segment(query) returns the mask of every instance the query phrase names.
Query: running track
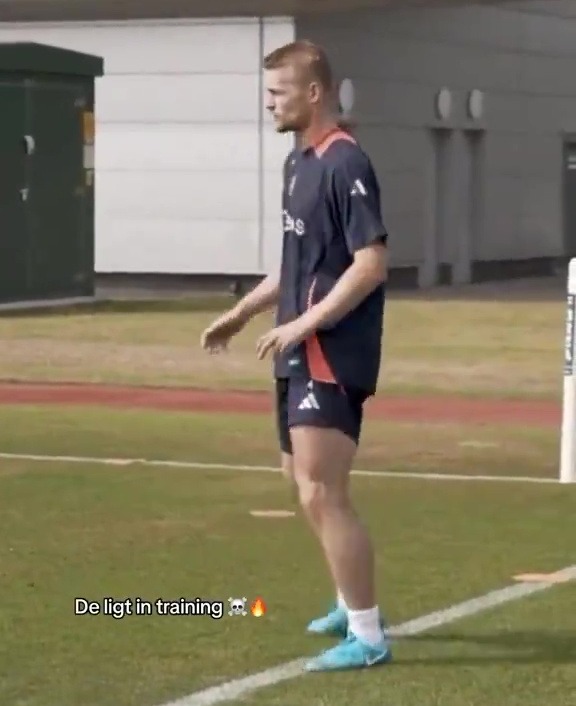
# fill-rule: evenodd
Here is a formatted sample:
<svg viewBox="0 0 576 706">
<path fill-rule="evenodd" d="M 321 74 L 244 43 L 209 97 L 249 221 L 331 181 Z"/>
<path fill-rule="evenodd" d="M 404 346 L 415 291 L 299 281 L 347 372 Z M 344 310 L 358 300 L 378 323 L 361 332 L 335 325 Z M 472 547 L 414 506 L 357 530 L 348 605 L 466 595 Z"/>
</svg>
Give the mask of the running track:
<svg viewBox="0 0 576 706">
<path fill-rule="evenodd" d="M 222 391 L 185 388 L 158 388 L 88 384 L 30 383 L 0 383 L 0 404 L 39 404 L 92 405 L 122 408 L 137 408 L 215 413 L 267 414 L 273 412 L 273 399 L 270 394 L 261 392 Z M 448 397 L 398 397 L 382 395 L 368 401 L 366 408 L 367 418 L 421 423 L 448 422 L 486 424 L 496 424 L 505 423 L 535 426 L 558 426 L 561 422 L 561 410 L 558 403 L 551 401 L 495 400 Z"/>
</svg>

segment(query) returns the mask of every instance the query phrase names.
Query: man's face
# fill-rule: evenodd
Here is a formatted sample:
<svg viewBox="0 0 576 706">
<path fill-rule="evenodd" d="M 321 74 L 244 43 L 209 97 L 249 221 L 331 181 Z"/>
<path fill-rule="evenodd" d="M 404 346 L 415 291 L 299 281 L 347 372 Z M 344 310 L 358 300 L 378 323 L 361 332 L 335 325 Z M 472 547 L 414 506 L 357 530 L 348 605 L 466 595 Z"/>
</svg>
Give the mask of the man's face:
<svg viewBox="0 0 576 706">
<path fill-rule="evenodd" d="M 312 114 L 318 101 L 319 92 L 316 84 L 306 80 L 303 71 L 298 71 L 296 67 L 290 65 L 265 71 L 266 107 L 273 118 L 277 132 L 301 131 L 309 125 Z"/>
</svg>

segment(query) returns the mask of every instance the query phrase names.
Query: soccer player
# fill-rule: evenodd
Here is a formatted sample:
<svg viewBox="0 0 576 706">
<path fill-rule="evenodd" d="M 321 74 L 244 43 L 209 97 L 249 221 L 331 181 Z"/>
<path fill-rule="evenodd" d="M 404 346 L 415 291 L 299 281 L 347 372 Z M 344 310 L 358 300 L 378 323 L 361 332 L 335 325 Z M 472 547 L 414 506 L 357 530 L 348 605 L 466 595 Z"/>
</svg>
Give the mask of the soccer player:
<svg viewBox="0 0 576 706">
<path fill-rule="evenodd" d="M 337 601 L 328 614 L 309 623 L 308 633 L 340 635 L 343 639 L 308 663 L 307 670 L 318 671 L 365 667 L 390 661 L 391 653 L 375 595 L 373 550 L 370 538 L 353 509 L 349 495 L 349 476 L 359 441 L 365 400 L 375 393 L 380 365 L 387 264 L 387 232 L 381 218 L 379 185 L 370 159 L 338 120 L 331 67 L 323 50 L 310 42 L 298 41 L 275 50 L 264 59 L 267 105 L 278 132 L 295 132 L 297 145 L 284 164 L 282 261 L 279 275 L 270 274 L 234 307 L 214 322 L 202 335 L 202 347 L 212 352 L 223 349 L 252 317 L 275 306 L 277 310 L 275 327 L 257 340 L 257 358 L 273 354 L 277 397 L 277 417 L 283 471 L 296 485 L 301 507 L 322 548 L 335 585 Z"/>
</svg>

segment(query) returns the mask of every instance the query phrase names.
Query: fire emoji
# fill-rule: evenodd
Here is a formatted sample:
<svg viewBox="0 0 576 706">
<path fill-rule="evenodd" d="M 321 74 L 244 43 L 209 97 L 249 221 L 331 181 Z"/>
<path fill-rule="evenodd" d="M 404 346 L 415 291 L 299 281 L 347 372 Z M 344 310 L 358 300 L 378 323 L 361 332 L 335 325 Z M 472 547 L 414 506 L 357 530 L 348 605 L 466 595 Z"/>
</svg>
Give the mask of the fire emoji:
<svg viewBox="0 0 576 706">
<path fill-rule="evenodd" d="M 264 615 L 266 611 L 266 606 L 264 602 L 261 598 L 257 598 L 253 603 L 251 607 L 251 612 L 254 617 L 260 617 Z"/>
</svg>

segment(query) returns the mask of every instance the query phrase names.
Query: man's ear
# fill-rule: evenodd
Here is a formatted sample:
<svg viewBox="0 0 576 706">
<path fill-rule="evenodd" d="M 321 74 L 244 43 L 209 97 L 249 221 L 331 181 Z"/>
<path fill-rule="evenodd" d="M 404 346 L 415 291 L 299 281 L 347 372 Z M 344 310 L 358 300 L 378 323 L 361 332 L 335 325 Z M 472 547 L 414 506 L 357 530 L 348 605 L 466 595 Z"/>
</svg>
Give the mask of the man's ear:
<svg viewBox="0 0 576 706">
<path fill-rule="evenodd" d="M 309 86 L 309 90 L 308 90 L 310 102 L 315 104 L 320 102 L 322 94 L 322 90 L 318 82 L 312 82 Z"/>
</svg>

